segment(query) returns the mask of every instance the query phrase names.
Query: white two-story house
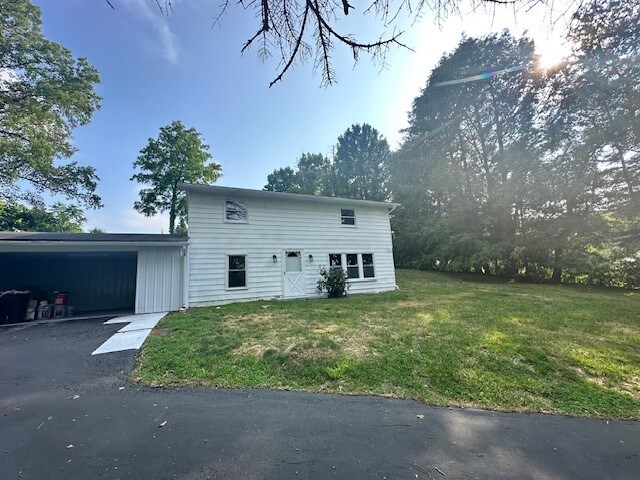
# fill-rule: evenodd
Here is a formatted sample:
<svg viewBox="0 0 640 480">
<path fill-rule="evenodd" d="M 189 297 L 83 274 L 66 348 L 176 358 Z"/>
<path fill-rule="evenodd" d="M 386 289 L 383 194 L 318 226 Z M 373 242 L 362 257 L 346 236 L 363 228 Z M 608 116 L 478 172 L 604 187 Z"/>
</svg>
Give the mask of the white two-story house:
<svg viewBox="0 0 640 480">
<path fill-rule="evenodd" d="M 391 203 L 214 186 L 184 184 L 180 187 L 187 192 L 189 236 L 188 246 L 186 305 L 200 306 L 254 299 L 287 299 L 319 296 L 316 289 L 321 267 L 342 266 L 349 276 L 349 293 L 372 293 L 392 290 L 396 287 L 389 213 L 398 205 Z"/>
<path fill-rule="evenodd" d="M 192 306 L 200 306 L 256 299 L 281 299 L 315 297 L 320 268 L 331 265 L 340 266 L 349 274 L 350 294 L 388 291 L 396 288 L 389 214 L 397 205 L 389 203 L 262 191 L 234 188 L 185 184 L 181 187 L 187 192 L 189 235 L 24 232 L 0 232 L 0 291 L 13 289 L 32 292 L 38 299 L 52 301 L 55 291 L 65 291 L 76 314 L 114 314 L 164 312 Z"/>
</svg>

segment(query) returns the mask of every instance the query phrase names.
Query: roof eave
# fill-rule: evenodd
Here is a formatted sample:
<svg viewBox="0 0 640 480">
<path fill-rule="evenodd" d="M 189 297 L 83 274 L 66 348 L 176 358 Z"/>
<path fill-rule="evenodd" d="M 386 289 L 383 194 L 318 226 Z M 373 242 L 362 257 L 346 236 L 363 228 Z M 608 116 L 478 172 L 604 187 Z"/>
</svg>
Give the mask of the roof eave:
<svg viewBox="0 0 640 480">
<path fill-rule="evenodd" d="M 341 197 L 334 197 L 302 194 L 283 192 L 277 192 L 262 190 L 240 188 L 198 184 L 180 183 L 178 187 L 188 192 L 222 195 L 241 195 L 253 197 L 264 197 L 276 199 L 313 202 L 318 203 L 348 203 L 378 207 L 384 207 L 392 210 L 401 205 L 398 203 L 367 200 L 353 199 Z"/>
</svg>

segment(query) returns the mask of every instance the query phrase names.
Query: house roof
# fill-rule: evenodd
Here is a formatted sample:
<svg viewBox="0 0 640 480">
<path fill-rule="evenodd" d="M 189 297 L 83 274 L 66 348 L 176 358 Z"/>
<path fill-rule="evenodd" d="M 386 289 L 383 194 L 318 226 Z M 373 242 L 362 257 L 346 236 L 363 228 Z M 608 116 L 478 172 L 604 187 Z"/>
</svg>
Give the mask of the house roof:
<svg viewBox="0 0 640 480">
<path fill-rule="evenodd" d="M 12 232 L 0 231 L 0 242 L 72 242 L 97 243 L 187 243 L 187 235 L 149 234 L 109 233 L 69 233 L 47 232 Z"/>
<path fill-rule="evenodd" d="M 209 185 L 181 183 L 177 186 L 185 191 L 190 192 L 252 198 L 278 199 L 287 201 L 302 202 L 329 203 L 346 205 L 357 205 L 381 207 L 392 209 L 400 205 L 399 203 L 353 199 L 338 197 L 333 197 L 269 191 Z"/>
</svg>

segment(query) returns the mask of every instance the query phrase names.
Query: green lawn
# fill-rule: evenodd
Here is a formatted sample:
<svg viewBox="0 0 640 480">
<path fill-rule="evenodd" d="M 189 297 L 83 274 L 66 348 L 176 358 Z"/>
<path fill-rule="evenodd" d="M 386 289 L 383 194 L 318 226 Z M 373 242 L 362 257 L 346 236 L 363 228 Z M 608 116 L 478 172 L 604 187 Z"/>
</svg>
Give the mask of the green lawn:
<svg viewBox="0 0 640 480">
<path fill-rule="evenodd" d="M 194 309 L 165 317 L 144 344 L 133 379 L 147 383 L 170 385 L 200 384 L 227 387 L 257 387 L 411 397 L 431 404 L 481 407 L 502 410 L 549 412 L 612 418 L 640 418 L 640 292 L 596 288 L 508 283 L 479 277 L 400 270 L 396 273 L 400 291 L 374 295 L 354 295 L 345 299 L 253 302 Z"/>
</svg>

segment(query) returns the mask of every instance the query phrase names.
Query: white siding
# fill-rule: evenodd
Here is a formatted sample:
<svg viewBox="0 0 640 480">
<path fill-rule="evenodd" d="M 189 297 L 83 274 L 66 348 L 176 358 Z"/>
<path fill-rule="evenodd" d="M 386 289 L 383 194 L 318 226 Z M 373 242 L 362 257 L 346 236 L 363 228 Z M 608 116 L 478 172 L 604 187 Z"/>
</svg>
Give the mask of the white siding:
<svg viewBox="0 0 640 480">
<path fill-rule="evenodd" d="M 140 247 L 138 251 L 137 280 L 135 313 L 152 313 L 179 310 L 183 305 L 183 283 L 184 279 L 183 270 L 184 260 L 183 247 Z"/>
<path fill-rule="evenodd" d="M 248 223 L 227 223 L 223 221 L 225 195 L 189 192 L 189 306 L 200 306 L 239 300 L 281 298 L 283 294 L 283 254 L 286 250 L 301 251 L 305 285 L 305 296 L 315 296 L 320 267 L 327 266 L 329 253 L 373 253 L 376 279 L 351 281 L 350 293 L 378 292 L 395 289 L 395 278 L 388 207 L 384 205 L 379 206 L 312 202 L 298 202 L 282 199 L 232 198 L 246 202 L 248 209 Z M 227 255 L 247 255 L 247 289 L 226 290 L 226 267 Z M 356 227 L 343 227 L 340 223 L 340 208 L 356 209 Z M 273 262 L 272 256 L 277 254 L 277 263 Z"/>
</svg>

